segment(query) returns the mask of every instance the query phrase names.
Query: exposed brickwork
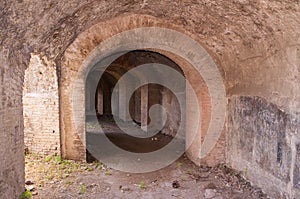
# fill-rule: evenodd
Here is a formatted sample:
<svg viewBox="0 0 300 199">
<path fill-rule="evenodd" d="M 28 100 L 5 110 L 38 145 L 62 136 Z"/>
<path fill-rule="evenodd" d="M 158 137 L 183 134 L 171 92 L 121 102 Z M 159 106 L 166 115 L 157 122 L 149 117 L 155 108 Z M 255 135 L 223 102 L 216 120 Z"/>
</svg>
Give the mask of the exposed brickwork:
<svg viewBox="0 0 300 199">
<path fill-rule="evenodd" d="M 24 125 L 25 129 L 24 133 L 25 141 L 25 147 L 29 149 L 29 152 L 44 154 L 60 154 L 59 113 L 58 87 L 56 69 L 54 62 L 50 62 L 44 57 L 41 59 L 39 55 L 32 55 L 29 66 L 25 73 L 25 79 L 23 95 L 24 117 Z"/>
<path fill-rule="evenodd" d="M 276 187 L 282 186 L 285 190 L 285 181 L 288 175 L 284 166 L 290 164 L 282 162 L 282 166 L 276 166 L 277 171 L 281 169 L 282 173 L 277 178 L 273 172 L 266 172 L 261 175 L 260 171 L 272 169 L 272 164 L 278 160 L 289 162 L 284 153 L 290 150 L 290 140 L 277 143 L 277 147 L 272 149 L 270 154 L 260 156 L 256 159 L 249 153 L 257 149 L 256 153 L 265 152 L 263 147 L 259 148 L 256 143 L 241 147 L 245 143 L 254 141 L 253 134 L 257 135 L 257 129 L 264 135 L 268 143 L 276 140 L 267 140 L 270 129 L 293 123 L 293 129 L 288 127 L 285 132 L 277 132 L 277 140 L 299 131 L 298 119 L 293 122 L 290 115 L 294 112 L 299 112 L 300 83 L 299 22 L 299 2 L 294 0 L 272 1 L 245 1 L 241 0 L 231 1 L 222 0 L 216 1 L 184 1 L 174 0 L 159 1 L 155 0 L 146 2 L 125 0 L 119 1 L 82 1 L 78 0 L 58 1 L 43 1 L 23 0 L 21 1 L 4 1 L 0 5 L 0 41 L 1 45 L 0 62 L 0 156 L 0 194 L 8 198 L 17 198 L 23 187 L 24 176 L 23 171 L 23 150 L 22 87 L 25 67 L 31 52 L 39 52 L 58 64 L 59 74 L 64 64 L 60 63 L 65 51 L 78 35 L 93 25 L 117 17 L 121 17 L 115 21 L 115 29 L 124 30 L 123 24 L 129 29 L 135 26 L 138 22 L 122 23 L 119 19 L 126 15 L 137 14 L 136 18 L 145 26 L 153 26 L 168 27 L 172 24 L 182 31 L 197 39 L 210 53 L 217 63 L 223 75 L 228 97 L 245 95 L 260 96 L 271 102 L 286 114 L 288 121 L 282 122 L 283 115 L 274 118 L 272 127 L 267 127 L 268 122 L 257 123 L 257 128 L 247 128 L 254 120 L 234 122 L 236 118 L 228 117 L 229 124 L 226 129 L 230 135 L 237 133 L 236 126 L 244 128 L 243 135 L 238 137 L 228 136 L 228 144 L 233 151 L 239 151 L 244 158 L 228 159 L 237 166 L 237 161 L 256 161 L 257 167 L 253 167 L 252 179 L 270 193 L 276 193 Z M 299 158 L 292 146 L 292 167 L 295 162 L 294 174 L 289 176 L 294 178 L 292 187 L 297 187 Z M 79 137 L 73 136 L 64 144 L 69 145 L 77 143 L 78 150 L 85 151 Z M 62 128 L 71 131 L 78 130 L 70 127 L 75 121 L 69 120 L 61 123 Z M 102 33 L 106 35 L 102 39 L 109 38 L 112 34 L 104 22 L 104 28 Z M 61 118 L 74 112 L 67 107 L 60 114 Z M 258 166 L 271 156 L 275 159 L 265 165 Z M 144 20 L 142 15 L 147 15 L 161 20 Z M 68 75 L 72 76 L 77 70 L 71 67 Z M 99 43 L 101 38 L 93 38 L 88 41 Z M 262 114 L 259 121 L 265 121 L 267 116 Z M 266 107 L 270 113 L 274 114 L 274 108 Z M 87 54 L 86 48 L 82 48 L 82 54 Z M 248 118 L 253 116 L 244 114 L 242 118 Z M 65 90 L 71 89 L 68 81 Z M 232 106 L 228 115 L 233 114 Z M 272 187 L 272 179 L 277 186 Z M 240 164 L 238 169 L 245 169 Z M 250 107 L 252 103 L 247 106 L 244 102 L 243 106 Z M 79 125 L 79 130 L 85 129 Z"/>
<path fill-rule="evenodd" d="M 102 56 L 109 56 L 109 54 L 105 55 L 107 46 L 114 46 L 120 42 L 116 39 L 110 39 L 111 35 L 118 37 L 121 33 L 126 35 L 122 40 L 124 46 L 126 42 L 131 40 L 136 42 L 136 38 L 132 34 L 127 36 L 126 30 L 148 26 L 148 24 L 155 24 L 160 22 L 160 20 L 147 16 L 140 18 L 135 15 L 130 15 L 125 17 L 121 17 L 102 23 L 97 24 L 81 34 L 66 51 L 63 60 L 61 68 L 61 88 L 61 108 L 63 116 L 61 121 L 62 127 L 62 136 L 63 156 L 69 158 L 84 159 L 84 156 L 79 156 L 79 153 L 83 153 L 85 136 L 83 112 L 84 108 L 84 96 L 81 96 L 84 89 L 85 76 L 94 65 L 89 62 L 94 62 Z M 220 120 L 224 119 L 225 111 L 225 92 L 221 78 L 216 68 L 212 66 L 213 62 L 212 60 L 204 49 L 191 50 L 192 46 L 186 46 L 186 50 L 182 50 L 182 46 L 177 43 L 187 43 L 186 38 L 182 37 L 175 42 L 172 39 L 172 34 L 167 37 L 159 37 L 158 32 L 156 36 L 146 31 L 139 33 L 145 37 L 160 38 L 143 45 L 149 46 L 153 46 L 154 51 L 159 50 L 164 53 L 166 48 L 178 49 L 179 55 L 166 56 L 172 60 L 180 60 L 172 58 L 182 56 L 185 60 L 178 64 L 188 80 L 192 85 L 197 96 L 196 100 L 206 102 L 197 104 L 203 107 L 202 124 L 194 127 L 188 126 L 187 129 L 191 129 L 191 132 L 199 137 L 195 137 L 195 142 L 189 143 L 194 146 L 192 152 L 195 156 L 192 159 L 199 162 L 200 145 L 207 133 L 210 122 L 211 118 L 205 116 L 211 116 L 212 106 L 210 106 L 213 92 L 216 98 L 221 99 L 221 102 L 215 104 L 214 114 L 218 114 L 223 116 L 216 117 Z M 198 63 L 198 59 L 202 61 L 201 64 L 207 70 L 202 70 L 207 74 L 202 81 L 199 74 L 200 64 L 192 66 L 188 63 Z M 188 120 L 194 123 L 200 123 L 193 117 L 189 117 Z M 220 125 L 212 125 L 209 129 L 219 133 L 219 130 L 212 130 Z M 195 110 L 193 101 L 190 101 L 189 107 Z M 205 81 L 211 81 L 211 85 L 207 86 Z M 152 49 L 152 47 L 141 46 L 140 50 L 144 48 L 148 48 Z M 216 161 L 212 161 L 211 163 L 219 162 L 223 156 Z M 211 79 L 208 74 L 214 77 L 214 83 Z M 95 50 L 91 56 L 88 54 L 93 50 Z M 208 87 L 212 93 L 207 93 Z M 101 43 L 101 41 L 108 39 L 106 42 Z M 151 29 L 156 31 L 161 29 Z M 166 43 L 166 39 L 171 40 Z M 111 47 L 110 51 L 116 47 Z M 196 75 L 191 74 L 195 71 Z M 190 115 L 190 111 L 186 112 Z M 102 30 L 105 26 L 105 31 Z M 73 141 L 80 138 L 80 140 Z M 198 85 L 202 82 L 201 86 Z M 215 107 L 219 106 L 219 109 Z"/>
</svg>

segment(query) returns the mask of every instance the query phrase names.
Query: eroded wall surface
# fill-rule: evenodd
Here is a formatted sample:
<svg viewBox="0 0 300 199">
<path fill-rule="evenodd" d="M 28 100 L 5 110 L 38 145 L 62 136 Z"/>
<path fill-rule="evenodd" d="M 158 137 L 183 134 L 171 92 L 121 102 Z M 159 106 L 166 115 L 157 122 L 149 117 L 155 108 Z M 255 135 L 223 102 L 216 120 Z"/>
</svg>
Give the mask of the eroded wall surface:
<svg viewBox="0 0 300 199">
<path fill-rule="evenodd" d="M 6 198 L 19 198 L 20 194 L 24 191 L 24 143 L 23 128 L 22 105 L 22 92 L 24 72 L 25 66 L 20 60 L 26 61 L 26 59 L 22 56 L 20 51 L 17 50 L 13 53 L 1 45 L 0 52 L 0 158 L 1 156 L 0 165 L 0 196 Z M 16 56 L 16 54 L 20 54 L 15 58 L 18 60 L 10 60 L 11 56 Z"/>
<path fill-rule="evenodd" d="M 262 187 L 271 197 L 278 198 L 278 197 L 295 198 L 299 197 L 299 171 L 298 167 L 299 163 L 299 138 L 300 124 L 299 117 L 300 107 L 299 103 L 300 83 L 300 75 L 299 36 L 295 37 L 291 35 L 299 35 L 298 25 L 294 30 L 286 31 L 284 37 L 279 38 L 273 42 L 274 47 L 278 45 L 277 50 L 267 47 L 262 43 L 252 43 L 250 49 L 240 49 L 240 55 L 247 54 L 248 58 L 231 60 L 233 65 L 239 66 L 227 76 L 236 75 L 235 83 L 228 81 L 227 94 L 229 102 L 228 104 L 227 133 L 227 162 L 233 167 L 245 172 L 245 175 L 255 184 Z"/>
<path fill-rule="evenodd" d="M 39 57 L 41 56 L 32 54 L 29 65 L 25 72 L 24 88 L 23 93 L 23 105 L 24 127 L 24 137 L 25 147 L 30 152 L 46 155 L 59 155 L 60 153 L 59 112 L 59 105 L 58 86 L 56 66 L 53 62 L 49 62 L 46 57 Z"/>
<path fill-rule="evenodd" d="M 227 152 L 228 164 L 242 171 L 246 165 L 256 167 L 257 171 L 249 171 L 246 176 L 276 198 L 282 194 L 296 197 L 298 192 L 299 152 L 299 145 L 292 142 L 290 138 L 298 139 L 300 103 L 299 48 L 300 39 L 299 20 L 299 2 L 291 0 L 280 1 L 245 1 L 241 0 L 229 1 L 145 1 L 83 1 L 77 0 L 61 1 L 55 0 L 51 1 L 25 0 L 22 1 L 6 1 L 0 4 L 0 14 L 1 22 L 0 26 L 1 56 L 0 78 L 1 82 L 0 126 L 1 130 L 0 146 L 0 152 L 2 159 L 0 163 L 0 193 L 10 198 L 15 198 L 22 190 L 24 178 L 23 149 L 22 88 L 25 66 L 29 65 L 30 53 L 40 54 L 56 65 L 59 75 L 61 71 L 61 62 L 64 52 L 79 34 L 93 25 L 113 18 L 134 14 L 141 20 L 141 15 L 147 15 L 158 19 L 143 23 L 144 26 L 162 26 L 169 23 L 196 39 L 211 55 L 217 64 L 223 76 L 229 102 L 226 131 L 229 135 L 226 142 L 231 143 Z M 248 109 L 253 110 L 253 114 L 245 115 Z M 63 118 L 64 113 L 71 110 L 61 110 L 60 114 Z M 268 144 L 255 143 L 259 140 L 264 140 Z M 278 183 L 271 184 L 264 182 L 273 180 Z M 230 138 L 239 140 L 234 143 L 230 142 Z M 253 104 L 258 104 L 261 108 L 253 108 Z M 240 142 L 250 144 L 241 147 Z M 265 154 L 252 155 L 260 152 L 265 152 Z M 74 69 L 70 68 L 71 76 Z M 116 24 L 122 29 L 122 24 Z M 274 174 L 274 169 L 280 173 Z"/>
<path fill-rule="evenodd" d="M 251 181 L 260 186 L 265 187 L 267 191 L 271 196 L 276 197 L 281 195 L 287 197 L 292 193 L 293 197 L 299 195 L 299 145 L 300 137 L 298 133 L 300 125 L 299 114 L 292 115 L 282 110 L 276 105 L 267 101 L 263 98 L 250 96 L 244 96 L 240 97 L 235 97 L 231 99 L 229 105 L 228 128 L 228 157 L 227 161 L 233 166 L 243 171 L 250 177 Z"/>
</svg>

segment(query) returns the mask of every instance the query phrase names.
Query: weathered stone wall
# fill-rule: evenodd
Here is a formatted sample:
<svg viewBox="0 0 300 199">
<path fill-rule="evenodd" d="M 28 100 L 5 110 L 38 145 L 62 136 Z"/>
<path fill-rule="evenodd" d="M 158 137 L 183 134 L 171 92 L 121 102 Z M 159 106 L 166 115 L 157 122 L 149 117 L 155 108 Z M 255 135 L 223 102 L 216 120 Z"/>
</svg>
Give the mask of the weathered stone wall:
<svg viewBox="0 0 300 199">
<path fill-rule="evenodd" d="M 299 174 L 297 169 L 299 164 L 297 148 L 299 141 L 299 117 L 300 107 L 299 103 L 300 83 L 299 29 L 298 25 L 294 30 L 288 30 L 283 33 L 281 37 L 274 32 L 275 39 L 272 47 L 266 47 L 264 43 L 249 43 L 250 48 L 240 49 L 237 57 L 231 60 L 231 64 L 238 66 L 226 76 L 229 77 L 236 77 L 236 81 L 227 81 L 227 94 L 229 101 L 228 109 L 227 138 L 227 163 L 239 170 L 247 171 L 245 175 L 255 184 L 260 186 L 271 196 L 275 198 L 281 197 L 292 198 L 299 196 L 299 189 L 296 188 L 298 183 L 297 178 Z"/>
<path fill-rule="evenodd" d="M 8 198 L 16 198 L 17 194 L 21 192 L 23 180 L 23 137 L 22 132 L 23 128 L 21 99 L 22 95 L 22 83 L 24 75 L 25 65 L 28 66 L 28 58 L 32 52 L 45 55 L 58 66 L 60 75 L 62 68 L 61 60 L 65 51 L 78 35 L 93 25 L 117 17 L 136 14 L 144 26 L 157 26 L 170 27 L 165 24 L 171 24 L 197 40 L 211 55 L 218 65 L 223 76 L 228 98 L 234 103 L 233 96 L 259 96 L 265 99 L 267 104 L 272 104 L 289 117 L 298 117 L 300 103 L 299 99 L 300 95 L 299 56 L 299 17 L 299 1 L 291 0 L 278 1 L 268 0 L 246 1 L 240 0 L 228 1 L 224 0 L 216 1 L 201 0 L 197 1 L 168 1 L 131 1 L 127 0 L 119 1 L 82 1 L 78 0 L 58 1 L 22 0 L 24 1 L 3 1 L 0 5 L 0 14 L 1 68 L 0 120 L 1 126 L 0 153 L 2 158 L 0 165 L 0 172 L 1 192 Z M 280 183 L 275 187 L 268 182 L 274 179 L 285 178 L 287 170 L 282 170 L 283 174 L 274 178 L 272 172 L 261 172 L 261 177 L 258 177 L 258 172 L 248 172 L 248 177 L 261 186 L 270 193 L 275 193 Z M 296 153 L 296 157 L 291 158 L 295 163 L 294 174 L 299 170 L 299 153 Z M 160 20 L 151 21 L 143 20 L 143 14 Z M 237 131 L 229 121 L 226 129 L 230 132 Z M 250 149 L 236 148 L 237 152 L 243 150 L 245 155 L 249 156 Z M 242 115 L 237 125 L 238 129 L 245 124 Z M 257 123 L 254 130 L 264 128 L 264 122 Z M 236 169 L 244 170 L 242 165 L 232 164 Z M 61 117 L 71 111 L 65 108 L 61 113 Z M 277 163 L 273 165 L 264 166 L 264 171 L 274 167 Z M 135 27 L 136 23 L 128 23 L 127 29 Z M 283 141 L 283 146 L 294 150 L 295 145 L 286 146 Z M 78 138 L 71 136 L 72 142 L 78 143 Z M 235 160 L 231 158 L 232 162 L 237 162 L 241 160 L 238 155 Z M 73 121 L 67 121 L 62 127 L 70 125 Z M 106 29 L 107 39 L 112 30 Z M 297 176 L 292 185 L 297 187 Z M 123 25 L 115 22 L 121 31 Z M 228 114 L 233 112 L 230 105 Z M 73 75 L 73 67 L 68 75 Z M 268 183 L 262 183 L 264 178 Z M 266 121 L 262 117 L 260 121 Z M 287 183 L 282 180 L 278 182 Z M 83 48 L 82 53 L 86 53 Z M 253 133 L 258 134 L 258 130 Z M 296 149 L 300 148 L 296 144 Z M 228 157 L 232 156 L 228 153 Z"/>
<path fill-rule="evenodd" d="M 47 60 L 47 58 L 32 54 L 29 66 L 28 67 L 25 72 L 24 88 L 23 93 L 23 104 L 24 126 L 24 135 L 25 147 L 31 152 L 42 154 L 60 154 L 59 112 L 58 83 L 57 78 L 56 65 L 52 62 Z"/>
<path fill-rule="evenodd" d="M 24 145 L 22 109 L 22 92 L 24 72 L 25 66 L 21 62 L 10 59 L 11 54 L 9 52 L 5 47 L 1 46 L 0 49 L 0 158 L 1 156 L 0 165 L 0 197 L 7 198 L 19 198 L 20 194 L 24 191 Z M 20 60 L 25 59 L 21 56 L 18 56 Z M 21 52 L 15 50 L 19 53 Z"/>
<path fill-rule="evenodd" d="M 184 119 L 184 114 L 182 118 L 181 117 L 182 111 L 183 110 L 185 110 L 185 107 L 180 107 L 180 105 L 178 100 L 176 97 L 169 89 L 163 88 L 161 92 L 162 92 L 162 106 L 164 107 L 166 114 L 166 122 L 164 128 L 162 129 L 162 133 L 168 135 L 175 137 L 178 132 L 179 127 L 182 121 L 180 120 L 183 119 Z M 177 136 L 183 138 L 184 138 L 184 135 Z"/>
<path fill-rule="evenodd" d="M 299 153 L 300 135 L 298 134 L 300 129 L 300 119 L 299 114 L 291 114 L 279 109 L 277 105 L 268 102 L 264 99 L 259 97 L 243 96 L 241 97 L 233 97 L 230 101 L 229 105 L 228 124 L 228 141 L 227 145 L 228 149 L 228 163 L 232 166 L 241 170 L 245 171 L 245 175 L 250 178 L 253 183 L 263 187 L 272 197 L 284 196 L 288 198 L 294 198 L 299 195 L 300 174 L 299 167 Z"/>
<path fill-rule="evenodd" d="M 119 17 L 115 19 L 95 25 L 80 35 L 65 52 L 61 69 L 61 108 L 63 116 L 61 121 L 62 127 L 62 132 L 64 151 L 64 157 L 78 159 L 84 158 L 83 154 L 85 134 L 84 125 L 85 121 L 83 117 L 82 111 L 84 111 L 84 102 L 82 94 L 82 89 L 84 91 L 85 77 L 89 71 L 101 57 L 110 56 L 109 52 L 122 42 L 128 42 L 134 44 L 137 38 L 133 35 L 123 31 L 146 26 L 155 26 L 160 20 L 147 16 L 140 17 L 135 15 L 128 15 L 130 16 Z M 210 98 L 205 87 L 205 83 L 199 84 L 201 78 L 197 74 L 193 75 L 193 71 L 197 71 L 201 65 L 206 69 L 207 75 L 206 80 L 213 76 L 218 77 L 218 73 L 217 68 L 213 67 L 213 62 L 207 53 L 202 47 L 196 50 L 190 49 L 195 47 L 187 45 L 183 51 L 183 46 L 176 42 L 182 43 L 187 42 L 185 37 L 176 40 L 170 35 L 161 38 L 158 32 L 151 33 L 147 31 L 138 33 L 142 35 L 140 36 L 147 38 L 151 37 L 156 38 L 160 38 L 147 43 L 145 39 L 141 40 L 145 43 L 136 49 L 160 49 L 165 52 L 169 48 L 174 49 L 185 58 L 188 61 L 181 61 L 179 65 L 189 81 L 192 77 L 191 85 L 196 89 L 197 100 L 201 99 L 205 101 Z M 198 117 L 190 117 L 188 120 L 198 124 L 195 128 L 187 125 L 191 131 L 196 131 L 199 137 L 196 142 L 190 142 L 194 147 L 194 158 L 199 162 L 200 145 L 207 132 L 208 125 L 211 122 L 209 117 L 203 117 L 203 124 L 199 125 Z M 214 113 L 224 116 L 225 112 L 225 106 L 223 106 L 225 93 L 221 78 L 218 78 L 210 86 L 214 86 L 213 91 L 216 96 L 218 92 L 223 93 L 218 96 L 221 102 L 216 104 Z M 117 35 L 117 39 L 109 39 L 108 42 L 115 47 L 110 47 L 109 51 L 106 51 L 107 45 L 106 39 L 111 38 L 110 34 Z M 209 99 L 207 102 L 200 104 L 205 105 L 206 116 L 211 112 Z M 222 125 L 216 124 L 211 125 L 210 130 L 220 127 L 217 132 L 222 129 Z M 202 64 L 196 65 L 194 69 L 189 63 L 199 64 L 199 60 L 202 60 Z M 118 35 L 127 35 L 119 41 Z M 223 154 L 224 148 L 220 147 L 221 151 L 216 154 Z M 216 164 L 216 160 L 211 159 L 211 164 Z M 156 29 L 150 28 L 152 30 L 158 31 L 160 28 Z M 168 57 L 172 59 L 179 55 Z M 218 117 L 217 120 L 222 120 L 222 117 Z M 217 158 L 218 161 L 222 160 L 224 158 Z M 191 108 L 196 104 L 190 104 Z M 174 33 L 174 31 L 169 31 L 169 33 Z M 91 50 L 95 50 L 90 54 Z M 199 132 L 203 129 L 203 133 Z M 83 50 L 86 53 L 82 54 Z"/>
</svg>

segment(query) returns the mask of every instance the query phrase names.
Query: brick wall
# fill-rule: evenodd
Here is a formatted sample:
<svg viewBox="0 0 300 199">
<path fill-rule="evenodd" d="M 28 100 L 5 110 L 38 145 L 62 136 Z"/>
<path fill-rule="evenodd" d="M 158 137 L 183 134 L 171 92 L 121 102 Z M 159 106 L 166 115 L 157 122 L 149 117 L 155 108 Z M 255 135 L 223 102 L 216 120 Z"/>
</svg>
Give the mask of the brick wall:
<svg viewBox="0 0 300 199">
<path fill-rule="evenodd" d="M 29 152 L 33 152 L 43 154 L 60 154 L 60 145 L 59 122 L 59 110 L 58 87 L 56 69 L 55 64 L 49 61 L 44 57 L 42 58 L 38 55 L 32 55 L 29 66 L 25 73 L 25 79 L 23 96 L 24 112 L 24 133 L 25 147 L 28 148 Z"/>
<path fill-rule="evenodd" d="M 245 95 L 260 96 L 273 103 L 289 115 L 299 111 L 300 83 L 299 51 L 293 51 L 294 46 L 299 43 L 299 2 L 289 0 L 283 1 L 257 1 L 253 2 L 220 0 L 207 2 L 203 1 L 196 2 L 174 1 L 149 1 L 146 6 L 142 6 L 140 2 L 118 1 L 113 1 L 109 4 L 105 1 L 92 1 L 88 3 L 78 0 L 61 1 L 55 0 L 47 2 L 41 1 L 24 0 L 22 1 L 6 1 L 0 4 L 1 18 L 0 38 L 1 42 L 0 61 L 0 145 L 0 193 L 8 198 L 17 198 L 17 193 L 22 191 L 24 176 L 22 101 L 22 85 L 24 74 L 21 65 L 28 65 L 20 57 L 27 56 L 33 51 L 41 51 L 46 55 L 59 62 L 67 48 L 77 36 L 93 24 L 103 22 L 126 13 L 141 13 L 155 17 L 163 21 L 151 21 L 144 16 L 137 16 L 141 23 L 147 26 L 162 25 L 166 22 L 172 24 L 196 39 L 208 50 L 218 64 L 223 75 L 228 97 Z M 52 109 L 52 100 L 57 101 L 50 92 L 37 92 L 45 97 L 38 102 L 31 99 L 32 104 L 38 104 L 45 111 L 39 120 L 35 119 L 35 123 L 49 126 L 43 118 L 56 109 Z M 81 46 L 77 43 L 82 55 L 76 54 L 74 61 L 69 64 L 61 64 L 61 71 L 67 76 L 75 75 L 77 70 L 74 66 L 78 60 L 91 49 L 89 45 Z M 65 151 L 81 148 L 84 154 L 85 149 L 77 136 L 70 135 L 64 144 L 70 146 Z M 265 190 L 270 186 L 273 174 L 266 173 L 261 178 L 253 172 L 252 176 L 254 180 L 263 179 L 259 183 Z M 98 42 L 107 38 L 113 34 L 107 27 L 109 23 L 104 23 L 102 31 L 95 32 L 107 35 L 103 37 L 88 37 L 89 43 Z M 117 18 L 115 30 L 126 30 L 132 28 L 137 23 L 125 23 Z M 61 132 L 74 132 L 77 130 L 71 126 L 74 119 L 63 120 Z M 299 169 L 299 152 L 293 153 L 294 169 L 290 176 L 296 176 Z M 70 103 L 68 96 L 69 82 L 62 80 L 66 90 L 62 90 L 62 96 L 66 97 L 66 104 Z M 62 105 L 64 110 L 61 114 L 62 119 L 74 113 L 69 106 Z M 38 129 L 45 129 L 44 133 L 51 135 L 60 133 L 49 134 L 55 130 L 52 126 L 48 128 L 34 127 Z M 299 151 L 299 146 L 294 144 L 291 149 L 295 151 Z M 298 178 L 293 178 L 294 185 L 298 186 Z M 292 67 L 285 61 L 298 64 Z M 230 136 L 232 129 L 229 122 L 228 128 Z M 284 53 L 286 46 L 290 49 L 288 53 Z M 254 150 L 247 146 L 242 150 Z M 64 66 L 69 66 L 70 70 L 64 70 Z M 242 119 L 238 126 L 244 126 Z M 243 139 L 247 139 L 249 134 L 245 134 Z M 69 155 L 76 158 L 77 153 Z M 79 131 L 85 128 L 79 125 Z M 43 105 L 47 101 L 50 106 Z M 262 122 L 258 125 L 263 127 L 264 123 Z M 243 170 L 243 166 L 235 168 Z M 35 95 L 27 94 L 28 98 Z M 79 111 L 85 107 L 78 107 Z M 84 118 L 75 118 L 81 121 Z M 237 115 L 240 119 L 245 117 Z M 29 120 L 34 118 L 24 117 Z M 46 80 L 51 76 L 45 76 Z M 262 117 L 260 121 L 266 121 Z M 267 183 L 263 184 L 264 178 Z M 159 10 L 156 5 L 160 5 Z"/>
</svg>

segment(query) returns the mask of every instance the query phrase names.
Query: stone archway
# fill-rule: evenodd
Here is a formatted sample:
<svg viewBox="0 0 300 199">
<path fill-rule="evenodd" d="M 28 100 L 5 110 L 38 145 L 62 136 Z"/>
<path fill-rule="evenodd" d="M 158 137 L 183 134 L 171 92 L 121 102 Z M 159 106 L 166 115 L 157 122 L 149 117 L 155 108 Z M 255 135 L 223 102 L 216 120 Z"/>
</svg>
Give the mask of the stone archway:
<svg viewBox="0 0 300 199">
<path fill-rule="evenodd" d="M 206 161 L 207 164 L 214 164 L 220 161 L 224 161 L 224 154 L 225 146 L 223 141 L 217 142 L 222 132 L 225 118 L 226 106 L 225 90 L 221 76 L 210 55 L 196 42 L 186 35 L 175 31 L 178 29 L 149 16 L 141 16 L 132 15 L 128 16 L 124 16 L 102 23 L 96 24 L 78 36 L 65 52 L 64 58 L 61 64 L 60 95 L 61 135 L 62 154 L 65 158 L 85 160 L 85 91 L 85 81 L 90 69 L 100 60 L 112 54 L 123 50 L 150 49 L 158 52 L 168 57 L 179 65 L 195 92 L 200 106 L 201 119 L 195 122 L 195 109 L 187 94 L 186 127 L 187 142 L 190 142 L 191 146 L 187 149 L 187 153 L 191 160 L 198 164 L 202 161 Z M 189 139 L 189 134 L 193 129 L 197 129 L 197 133 L 195 139 Z M 186 33 L 183 29 L 178 31 Z M 217 148 L 212 142 L 218 144 Z"/>
</svg>

